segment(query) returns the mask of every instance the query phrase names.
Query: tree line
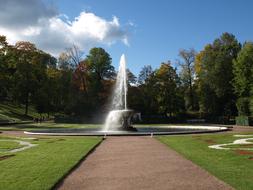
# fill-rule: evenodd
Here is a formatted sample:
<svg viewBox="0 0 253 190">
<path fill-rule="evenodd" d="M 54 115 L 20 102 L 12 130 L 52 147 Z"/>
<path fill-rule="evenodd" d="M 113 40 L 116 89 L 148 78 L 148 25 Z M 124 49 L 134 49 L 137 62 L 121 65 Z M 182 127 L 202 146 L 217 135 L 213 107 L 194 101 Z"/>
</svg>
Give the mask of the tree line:
<svg viewBox="0 0 253 190">
<path fill-rule="evenodd" d="M 129 107 L 147 116 L 156 115 L 168 117 L 175 117 L 188 113 L 198 113 L 199 117 L 211 116 L 216 117 L 220 116 L 253 115 L 253 42 L 240 43 L 231 33 L 223 33 L 220 37 L 205 46 L 203 50 L 197 52 L 193 49 L 180 49 L 179 54 L 179 59 L 173 63 L 169 61 L 161 63 L 160 68 L 154 69 L 149 65 L 145 65 L 137 77 L 128 69 L 128 101 Z M 24 115 L 28 113 L 28 106 L 33 105 L 41 113 L 53 114 L 60 113 L 70 116 L 77 117 L 91 118 L 94 114 L 99 115 L 107 111 L 109 99 L 116 79 L 116 72 L 109 54 L 103 48 L 93 47 L 86 56 L 76 45 L 61 53 L 57 59 L 51 55 L 38 49 L 35 45 L 29 42 L 20 41 L 13 45 L 8 44 L 5 36 L 0 36 L 0 100 L 25 105 Z"/>
</svg>

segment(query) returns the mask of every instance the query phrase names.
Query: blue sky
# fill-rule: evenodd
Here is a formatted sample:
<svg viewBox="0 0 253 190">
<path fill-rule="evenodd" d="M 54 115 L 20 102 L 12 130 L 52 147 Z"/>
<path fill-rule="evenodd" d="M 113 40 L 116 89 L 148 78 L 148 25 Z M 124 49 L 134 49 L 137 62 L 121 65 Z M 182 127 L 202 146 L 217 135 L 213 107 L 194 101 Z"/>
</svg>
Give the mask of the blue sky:
<svg viewBox="0 0 253 190">
<path fill-rule="evenodd" d="M 142 67 L 149 64 L 154 68 L 158 68 L 161 62 L 169 60 L 173 62 L 178 58 L 178 51 L 182 48 L 195 48 L 198 52 L 208 43 L 210 43 L 224 32 L 228 32 L 233 33 L 240 42 L 253 40 L 253 27 L 252 23 L 253 15 L 253 1 L 251 0 L 162 0 L 151 1 L 125 0 L 77 0 L 73 1 L 67 0 L 28 0 L 30 3 L 26 5 L 19 0 L 11 0 L 23 8 L 32 4 L 30 10 L 36 10 L 30 15 L 26 16 L 30 18 L 32 14 L 37 16 L 37 22 L 34 21 L 32 30 L 30 26 L 24 22 L 29 19 L 24 17 L 22 22 L 18 18 L 23 18 L 25 10 L 20 11 L 21 16 L 13 9 L 13 5 L 5 6 L 6 13 L 0 8 L 0 33 L 7 34 L 8 38 L 14 42 L 21 39 L 30 40 L 35 43 L 41 48 L 53 53 L 55 49 L 60 48 L 63 44 L 64 38 L 59 38 L 65 31 L 67 26 L 57 29 L 63 32 L 58 31 L 54 37 L 51 33 L 55 32 L 55 28 L 51 28 L 50 31 L 44 31 L 49 25 L 38 25 L 39 18 L 52 17 L 57 14 L 50 10 L 44 7 L 39 3 L 33 3 L 43 1 L 46 5 L 53 5 L 59 14 L 65 14 L 72 20 L 80 15 L 83 11 L 92 13 L 100 19 L 104 19 L 109 28 L 113 28 L 111 33 L 116 34 L 111 40 L 111 34 L 104 39 L 115 42 L 111 45 L 98 43 L 96 46 L 101 46 L 109 52 L 113 60 L 113 64 L 117 70 L 120 54 L 125 53 L 128 61 L 128 66 L 133 73 L 137 75 Z M 9 22 L 13 22 L 16 18 L 16 23 L 23 23 L 26 28 L 21 37 L 18 30 L 8 25 Z M 75 36 L 76 41 L 84 44 L 89 43 L 90 39 L 82 41 L 85 36 Z M 127 35 L 129 47 L 120 41 Z M 6 14 L 9 14 L 9 21 L 1 26 L 1 21 L 6 20 Z M 118 26 L 116 20 L 112 25 L 113 16 L 117 16 L 120 26 Z M 41 9 L 45 10 L 37 14 Z M 53 23 L 59 24 L 57 20 Z M 70 31 L 74 33 L 74 28 Z M 37 39 L 34 35 L 38 35 Z M 58 42 L 58 46 L 54 45 Z M 27 34 L 30 35 L 28 39 Z"/>
<path fill-rule="evenodd" d="M 125 53 L 128 61 L 128 66 L 136 75 L 144 65 L 150 64 L 155 68 L 159 66 L 162 61 L 170 60 L 175 61 L 178 57 L 178 52 L 180 48 L 194 48 L 198 51 L 202 49 L 206 43 L 210 43 L 224 32 L 229 32 L 234 34 L 240 42 L 247 40 L 253 40 L 253 1 L 247 0 L 240 1 L 238 0 L 167 0 L 145 1 L 129 0 L 125 1 L 121 0 L 108 0 L 104 1 L 98 0 L 75 0 L 73 4 L 70 0 L 58 0 L 54 2 L 61 12 L 65 13 L 71 17 L 77 16 L 79 12 L 84 10 L 93 12 L 97 15 L 109 19 L 114 15 L 118 17 L 122 25 L 130 22 L 134 23 L 134 27 L 128 28 L 130 35 L 129 40 L 130 46 L 128 47 L 121 43 L 115 44 L 109 47 L 105 46 L 106 50 L 110 53 L 113 59 L 113 64 L 117 67 L 120 54 Z"/>
</svg>

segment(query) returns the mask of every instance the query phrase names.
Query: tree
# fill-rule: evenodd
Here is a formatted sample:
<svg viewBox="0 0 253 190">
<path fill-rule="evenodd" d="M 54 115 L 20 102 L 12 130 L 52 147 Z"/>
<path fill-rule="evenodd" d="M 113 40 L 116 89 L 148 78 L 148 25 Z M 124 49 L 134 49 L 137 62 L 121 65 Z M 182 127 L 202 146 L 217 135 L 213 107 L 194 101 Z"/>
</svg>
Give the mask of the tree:
<svg viewBox="0 0 253 190">
<path fill-rule="evenodd" d="M 251 87 L 251 92 L 250 103 L 249 107 L 251 115 L 253 115 L 253 87 Z"/>
<path fill-rule="evenodd" d="M 88 91 L 88 84 L 89 66 L 87 60 L 83 60 L 85 61 L 81 61 L 78 65 L 73 74 L 73 82 L 77 88 L 81 91 L 84 91 L 86 94 Z"/>
<path fill-rule="evenodd" d="M 50 90 L 54 91 L 48 83 L 47 69 L 56 69 L 56 59 L 50 55 L 38 49 L 37 49 L 35 45 L 29 42 L 25 42 L 21 41 L 16 43 L 15 47 L 16 51 L 17 62 L 16 71 L 14 75 L 15 83 L 14 92 L 16 99 L 20 102 L 25 104 L 25 114 L 28 115 L 28 108 L 30 103 L 33 103 L 35 105 L 39 112 L 47 111 L 48 113 L 49 107 L 49 103 L 52 97 L 50 95 L 49 91 L 45 89 L 51 88 Z"/>
<path fill-rule="evenodd" d="M 57 109 L 58 111 L 62 111 L 62 109 L 65 113 L 70 114 L 74 111 L 72 110 L 71 109 L 73 100 L 72 96 L 76 97 L 74 96 L 76 95 L 74 91 L 73 92 L 72 83 L 72 74 L 73 76 L 72 70 L 68 69 L 62 69 L 60 70 L 59 71 L 59 76 L 57 84 L 58 88 L 57 89 L 57 94 L 58 104 Z"/>
<path fill-rule="evenodd" d="M 40 50 L 38 51 L 39 59 L 41 60 L 37 60 L 42 64 L 45 65 L 48 67 L 52 68 L 56 68 L 57 64 L 57 59 L 49 54 L 44 52 Z"/>
<path fill-rule="evenodd" d="M 103 106 L 108 98 L 108 85 L 106 84 L 110 84 L 110 80 L 114 79 L 115 73 L 114 67 L 112 66 L 111 62 L 111 58 L 109 54 L 102 48 L 92 48 L 86 58 L 87 64 L 88 62 L 90 81 L 89 79 L 89 84 L 90 88 L 89 93 L 90 102 L 93 102 L 92 108 L 96 110 L 101 110 Z"/>
<path fill-rule="evenodd" d="M 194 49 L 191 49 L 187 50 L 183 49 L 179 51 L 179 56 L 182 60 L 181 62 L 179 59 L 178 63 L 181 68 L 180 75 L 181 80 L 185 89 L 185 95 L 186 105 L 187 109 L 192 110 L 196 108 L 194 98 L 195 93 L 194 92 L 193 86 L 195 74 L 195 68 L 194 64 L 195 60 L 196 52 Z"/>
<path fill-rule="evenodd" d="M 7 55 L 9 47 L 5 36 L 1 36 L 0 34 L 0 87 L 1 85 L 0 92 L 0 98 L 3 99 L 7 98 L 9 90 L 10 90 L 11 80 L 11 73 L 12 75 L 11 69 L 11 65 L 9 64 L 8 63 Z"/>
<path fill-rule="evenodd" d="M 138 78 L 138 83 L 140 84 L 144 84 L 151 75 L 153 73 L 153 69 L 152 69 L 151 65 L 145 65 L 141 70 L 139 75 Z"/>
<path fill-rule="evenodd" d="M 239 99 L 237 101 L 237 108 L 239 112 L 240 115 L 249 115 L 250 105 L 250 96 L 252 96 L 253 98 L 253 94 L 251 94 L 251 90 L 253 87 L 253 43 L 251 42 L 246 42 L 243 46 L 236 59 L 234 60 L 233 65 L 233 69 L 234 77 L 233 84 L 235 92 L 237 95 Z"/>
<path fill-rule="evenodd" d="M 250 91 L 252 87 L 253 83 L 253 43 L 251 42 L 246 42 L 243 46 L 241 50 L 238 54 L 237 58 L 234 60 L 233 64 L 233 68 L 234 78 L 233 83 L 234 89 L 236 93 L 239 97 L 246 97 L 250 96 Z"/>
<path fill-rule="evenodd" d="M 72 68 L 75 69 L 82 60 L 82 58 L 84 54 L 83 50 L 82 52 L 81 50 L 78 46 L 74 45 L 72 47 L 67 49 L 66 53 L 68 58 L 69 58 L 69 63 Z"/>
<path fill-rule="evenodd" d="M 129 84 L 131 85 L 135 85 L 137 81 L 137 78 L 128 68 L 126 72 L 127 72 L 127 79 Z"/>
<path fill-rule="evenodd" d="M 58 60 L 58 65 L 60 69 L 70 69 L 74 70 L 83 59 L 84 53 L 77 45 L 73 45 L 72 47 L 68 48 L 67 48 L 65 52 L 60 53 Z"/>
<path fill-rule="evenodd" d="M 93 48 L 89 51 L 89 55 L 87 55 L 87 60 L 89 64 L 89 66 L 91 70 L 96 76 L 98 80 L 106 79 L 110 79 L 111 78 L 115 75 L 115 71 L 114 68 L 111 64 L 111 58 L 109 54 L 102 48 Z"/>
<path fill-rule="evenodd" d="M 140 95 L 142 95 L 141 102 L 138 110 L 145 114 L 149 115 L 150 114 L 157 114 L 158 112 L 158 106 L 156 97 L 157 95 L 158 90 L 156 89 L 156 85 L 157 81 L 155 76 L 155 72 L 152 72 L 149 76 L 145 81 L 145 83 L 138 86 L 138 87 L 140 90 L 139 96 Z M 129 95 L 131 93 L 130 91 Z"/>
<path fill-rule="evenodd" d="M 71 69 L 70 61 L 70 57 L 69 56 L 66 52 L 61 52 L 63 53 L 60 53 L 58 60 L 58 67 L 63 70 L 66 70 Z"/>
<path fill-rule="evenodd" d="M 37 84 L 36 76 L 34 70 L 35 70 L 35 66 L 33 63 L 33 59 L 37 50 L 34 44 L 33 44 L 29 42 L 20 41 L 15 44 L 15 47 L 17 51 L 18 60 L 17 61 L 17 70 L 14 77 L 15 77 L 16 81 L 16 86 L 15 91 L 19 100 L 23 103 L 25 104 L 25 114 L 26 116 L 28 112 L 29 102 L 31 98 L 32 93 L 35 91 Z"/>
<path fill-rule="evenodd" d="M 233 34 L 225 33 L 219 38 L 214 40 L 213 44 L 209 44 L 197 55 L 196 60 L 196 68 L 200 94 L 200 100 L 202 105 L 200 105 L 204 112 L 207 112 L 214 115 L 231 115 L 236 113 L 235 104 L 235 97 L 233 89 L 231 82 L 233 78 L 233 74 L 232 70 L 233 66 L 233 59 L 235 59 L 240 49 L 240 45 Z"/>
<path fill-rule="evenodd" d="M 56 111 L 56 108 L 58 104 L 58 100 L 61 97 L 57 95 L 58 91 L 59 87 L 58 87 L 60 72 L 56 67 L 56 59 L 50 55 L 42 51 L 38 51 L 38 52 L 34 57 L 33 61 L 35 66 L 33 71 L 37 80 L 36 87 L 31 97 L 32 101 L 33 104 L 39 113 L 47 113 L 49 118 L 50 113 Z"/>
<path fill-rule="evenodd" d="M 161 113 L 165 114 L 165 116 L 168 112 L 171 117 L 173 113 L 177 113 L 180 109 L 180 98 L 178 95 L 177 91 L 177 87 L 179 82 L 179 78 L 177 74 L 175 69 L 172 67 L 170 62 L 169 61 L 166 63 L 162 63 L 160 67 L 160 68 L 155 71 L 155 75 L 156 83 L 154 87 L 157 91 L 155 92 L 157 93 L 156 97 L 159 107 L 158 111 Z"/>
<path fill-rule="evenodd" d="M 156 80 L 154 76 L 154 72 L 151 67 L 152 66 L 148 65 L 143 67 L 138 76 L 138 87 L 129 89 L 129 104 L 135 109 L 141 112 L 145 115 L 153 114 L 157 113 L 158 105 L 157 107 L 156 96 L 156 91 L 154 88 L 154 86 L 156 82 Z"/>
</svg>

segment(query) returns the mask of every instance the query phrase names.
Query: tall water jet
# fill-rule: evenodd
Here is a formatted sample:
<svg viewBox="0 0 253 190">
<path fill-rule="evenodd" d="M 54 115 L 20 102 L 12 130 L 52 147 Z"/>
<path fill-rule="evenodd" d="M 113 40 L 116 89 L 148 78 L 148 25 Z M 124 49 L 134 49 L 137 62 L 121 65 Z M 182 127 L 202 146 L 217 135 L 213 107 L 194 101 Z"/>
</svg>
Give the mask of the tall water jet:
<svg viewBox="0 0 253 190">
<path fill-rule="evenodd" d="M 119 71 L 118 72 L 115 86 L 114 88 L 112 105 L 111 106 L 111 110 L 120 110 L 127 109 L 127 79 L 126 66 L 126 62 L 125 55 L 123 54 L 120 59 Z"/>
<path fill-rule="evenodd" d="M 126 130 L 134 130 L 134 129 L 131 125 L 131 118 L 134 114 L 133 110 L 131 110 L 127 109 L 127 81 L 126 62 L 125 55 L 123 54 L 120 59 L 119 71 L 118 72 L 115 86 L 114 88 L 113 97 L 110 109 L 111 110 L 108 114 L 105 123 L 103 130 L 104 131 Z"/>
</svg>

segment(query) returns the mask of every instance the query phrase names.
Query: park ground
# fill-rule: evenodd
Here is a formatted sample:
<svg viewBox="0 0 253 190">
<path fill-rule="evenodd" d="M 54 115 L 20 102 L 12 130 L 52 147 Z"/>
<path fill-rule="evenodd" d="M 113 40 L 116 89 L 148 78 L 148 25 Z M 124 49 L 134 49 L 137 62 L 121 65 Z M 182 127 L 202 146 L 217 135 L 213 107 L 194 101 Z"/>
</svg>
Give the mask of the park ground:
<svg viewBox="0 0 253 190">
<path fill-rule="evenodd" d="M 0 140 L 22 140 L 38 145 L 26 150 L 14 153 L 4 153 L 8 150 L 12 150 L 21 147 L 16 141 L 0 141 L 1 158 L 0 163 L 1 170 L 0 175 L 0 189 L 50 189 L 54 187 L 99 143 L 104 143 L 101 138 L 95 137 L 63 137 L 28 136 L 23 133 L 23 130 L 32 129 L 37 129 L 61 127 L 97 127 L 97 125 L 71 124 L 42 123 L 44 124 L 26 124 L 3 126 L 1 128 Z M 240 150 L 240 148 L 245 148 L 245 145 L 241 145 L 242 147 L 235 145 L 234 149 L 228 150 L 220 150 L 210 149 L 208 146 L 216 144 L 230 143 L 237 139 L 234 135 L 241 134 L 253 135 L 253 128 L 234 127 L 234 131 L 224 133 L 189 135 L 165 136 L 155 137 L 154 140 L 163 143 L 173 150 L 177 152 L 184 157 L 222 181 L 236 189 L 253 189 L 253 170 L 253 143 L 247 146 L 248 150 Z"/>
<path fill-rule="evenodd" d="M 57 188 L 67 180 L 70 173 L 74 172 L 91 158 L 100 159 L 96 155 L 102 147 L 112 140 L 108 138 L 104 140 L 99 137 L 72 137 L 60 136 L 56 137 L 40 136 L 33 136 L 25 135 L 22 131 L 29 130 L 47 129 L 58 128 L 88 128 L 101 127 L 101 125 L 87 124 L 69 124 L 49 122 L 43 122 L 41 123 L 26 123 L 0 126 L 0 189 L 23 189 L 27 190 L 32 189 L 44 190 L 48 189 Z M 253 127 L 240 127 L 234 126 L 233 130 L 228 132 L 209 134 L 182 135 L 170 136 L 159 136 L 152 138 L 156 143 L 162 145 L 167 148 L 170 153 L 165 158 L 164 166 L 166 165 L 170 155 L 177 152 L 181 157 L 197 166 L 227 185 L 226 187 L 232 187 L 236 189 L 253 189 L 253 144 L 243 145 L 231 145 L 229 150 L 221 150 L 211 149 L 207 146 L 218 144 L 230 143 L 238 139 L 235 135 L 253 135 Z M 22 111 L 14 107 L 10 109 L 10 107 L 6 108 L 2 107 L 0 116 L 9 121 L 19 122 L 26 120 L 22 116 Z M 138 164 L 143 167 L 137 171 L 146 171 L 140 175 L 148 175 L 157 180 L 157 175 L 153 176 L 152 172 L 156 167 L 150 167 Z M 37 146 L 18 152 L 12 152 L 13 150 L 24 147 L 18 141 L 24 141 Z M 133 154 L 133 150 L 128 149 L 122 145 L 119 150 L 129 155 Z M 145 148 L 141 148 L 145 157 L 154 158 L 154 153 L 150 154 L 146 152 Z M 134 147 L 137 147 L 138 141 L 146 147 L 151 146 L 140 141 L 136 138 Z M 137 164 L 138 159 L 125 160 L 129 164 Z M 177 169 L 179 178 L 185 174 L 180 174 L 182 168 L 178 164 Z M 123 139 L 119 138 L 119 142 L 129 142 L 127 137 Z M 31 111 L 31 117 L 36 117 L 37 115 Z M 144 127 L 154 126 L 151 124 Z M 151 137 L 144 137 L 150 140 Z M 152 188 L 152 184 L 148 187 Z"/>
</svg>

